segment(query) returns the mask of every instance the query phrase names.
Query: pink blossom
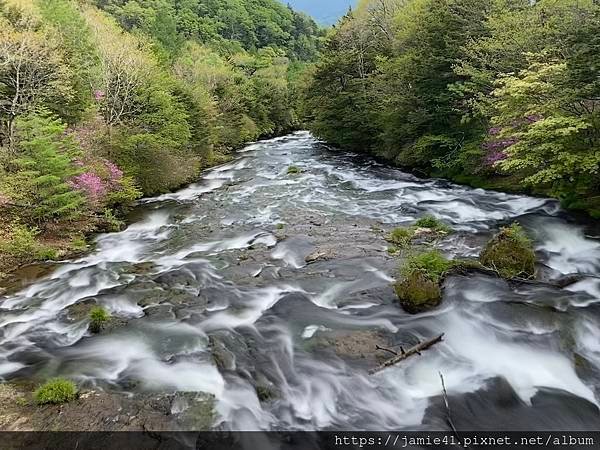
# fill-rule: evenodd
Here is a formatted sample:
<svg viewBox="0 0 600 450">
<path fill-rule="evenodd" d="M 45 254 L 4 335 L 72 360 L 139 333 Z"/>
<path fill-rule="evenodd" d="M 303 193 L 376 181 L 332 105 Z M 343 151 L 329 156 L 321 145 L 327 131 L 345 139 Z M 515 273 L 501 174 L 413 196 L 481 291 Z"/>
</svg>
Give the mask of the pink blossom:
<svg viewBox="0 0 600 450">
<path fill-rule="evenodd" d="M 497 162 L 507 159 L 508 155 L 502 150 L 495 150 L 497 151 L 492 151 L 485 156 L 484 160 L 484 164 L 491 167 L 494 167 Z"/>
<path fill-rule="evenodd" d="M 105 183 L 96 173 L 90 172 L 85 172 L 72 178 L 69 183 L 71 187 L 84 193 L 92 203 L 99 203 L 107 193 L 108 189 Z"/>
<path fill-rule="evenodd" d="M 108 170 L 109 179 L 108 181 L 112 184 L 116 184 L 120 182 L 123 176 L 123 172 L 117 165 L 110 161 L 106 160 L 104 160 L 104 164 Z"/>
<path fill-rule="evenodd" d="M 99 102 L 105 99 L 105 92 L 101 90 L 95 90 L 93 95 L 94 95 L 95 100 Z"/>
</svg>

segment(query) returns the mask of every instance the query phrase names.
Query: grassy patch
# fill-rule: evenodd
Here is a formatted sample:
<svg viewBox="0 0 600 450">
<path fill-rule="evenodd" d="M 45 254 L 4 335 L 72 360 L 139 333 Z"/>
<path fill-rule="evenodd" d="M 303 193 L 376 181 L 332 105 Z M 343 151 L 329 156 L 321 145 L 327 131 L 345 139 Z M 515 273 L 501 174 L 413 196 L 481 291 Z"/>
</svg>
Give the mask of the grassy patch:
<svg viewBox="0 0 600 450">
<path fill-rule="evenodd" d="M 101 331 L 106 324 L 110 319 L 110 315 L 107 310 L 100 306 L 96 306 L 90 310 L 89 316 L 90 320 L 89 328 L 93 333 L 97 333 Z"/>
<path fill-rule="evenodd" d="M 294 165 L 287 167 L 287 174 L 297 174 L 301 172 L 301 170 L 296 166 L 292 166 Z"/>
<path fill-rule="evenodd" d="M 450 233 L 452 230 L 452 228 L 440 220 L 431 215 L 427 215 L 417 220 L 415 226 L 421 228 L 425 228 L 430 229 L 434 231 L 446 233 Z"/>
<path fill-rule="evenodd" d="M 454 262 L 449 260 L 440 252 L 436 250 L 432 250 L 411 256 L 403 265 L 400 270 L 400 272 L 403 276 L 407 276 L 415 271 L 419 271 L 425 274 L 427 278 L 435 282 L 439 282 L 444 273 L 451 269 L 455 264 Z"/>
<path fill-rule="evenodd" d="M 482 265 L 497 271 L 499 275 L 505 278 L 512 278 L 517 277 L 530 278 L 534 276 L 535 270 L 535 254 L 531 240 L 528 238 L 523 229 L 519 224 L 515 223 L 510 226 L 502 228 L 499 233 L 490 240 L 480 255 L 480 261 Z"/>
<path fill-rule="evenodd" d="M 34 393 L 34 397 L 37 404 L 59 404 L 68 402 L 75 399 L 77 396 L 77 387 L 74 382 L 61 378 L 56 378 L 51 380 L 50 380 L 38 388 Z"/>
<path fill-rule="evenodd" d="M 412 228 L 399 227 L 392 230 L 386 239 L 390 242 L 401 248 L 406 247 L 410 244 L 411 241 L 414 236 L 415 230 Z"/>
</svg>

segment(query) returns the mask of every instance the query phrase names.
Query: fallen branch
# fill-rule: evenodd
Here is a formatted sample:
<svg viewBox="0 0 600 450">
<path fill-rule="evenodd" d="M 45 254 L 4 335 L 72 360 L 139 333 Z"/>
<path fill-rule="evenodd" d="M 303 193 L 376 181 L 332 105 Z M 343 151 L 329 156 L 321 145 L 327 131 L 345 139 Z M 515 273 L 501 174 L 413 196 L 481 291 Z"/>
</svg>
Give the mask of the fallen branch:
<svg viewBox="0 0 600 450">
<path fill-rule="evenodd" d="M 395 351 L 391 349 L 377 345 L 376 344 L 376 349 L 379 350 L 385 351 L 394 354 L 392 355 L 397 355 L 399 354 Z"/>
<path fill-rule="evenodd" d="M 380 365 L 370 370 L 368 374 L 373 374 L 378 372 L 386 368 L 396 364 L 401 361 L 407 358 L 416 354 L 420 355 L 422 351 L 426 350 L 435 344 L 442 341 L 444 335 L 443 333 L 438 336 L 429 340 L 422 342 L 394 357 L 384 362 Z"/>
</svg>

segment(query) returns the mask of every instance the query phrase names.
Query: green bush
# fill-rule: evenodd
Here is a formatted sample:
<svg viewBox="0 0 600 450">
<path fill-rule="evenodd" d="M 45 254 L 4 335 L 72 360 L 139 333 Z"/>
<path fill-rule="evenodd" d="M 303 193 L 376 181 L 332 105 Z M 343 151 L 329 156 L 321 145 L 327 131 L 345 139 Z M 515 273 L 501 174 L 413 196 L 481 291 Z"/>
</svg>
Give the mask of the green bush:
<svg viewBox="0 0 600 450">
<path fill-rule="evenodd" d="M 451 232 L 451 228 L 446 224 L 433 216 L 429 215 L 421 218 L 416 222 L 415 226 L 421 228 L 427 228 L 435 231 L 447 233 Z"/>
<path fill-rule="evenodd" d="M 411 241 L 414 236 L 414 228 L 409 228 L 399 227 L 392 230 L 388 236 L 387 240 L 401 248 L 409 245 Z"/>
<path fill-rule="evenodd" d="M 535 272 L 535 254 L 531 240 L 528 238 L 520 224 L 514 223 L 511 226 L 502 228 L 499 233 L 490 240 L 480 255 L 480 261 L 482 265 L 497 271 L 499 275 L 505 278 L 510 278 L 519 277 L 530 278 L 534 276 Z"/>
<path fill-rule="evenodd" d="M 104 327 L 111 317 L 108 311 L 102 307 L 98 306 L 92 308 L 89 314 L 90 323 L 89 327 L 91 332 L 95 333 L 99 333 Z"/>
<path fill-rule="evenodd" d="M 76 384 L 72 381 L 61 378 L 56 378 L 51 380 L 50 380 L 38 388 L 34 393 L 34 397 L 37 404 L 59 404 L 68 402 L 76 398 L 78 392 Z"/>
<path fill-rule="evenodd" d="M 124 229 L 125 223 L 116 217 L 116 216 L 112 210 L 106 207 L 103 214 L 101 219 L 102 225 L 102 229 L 107 232 L 118 232 Z"/>
</svg>

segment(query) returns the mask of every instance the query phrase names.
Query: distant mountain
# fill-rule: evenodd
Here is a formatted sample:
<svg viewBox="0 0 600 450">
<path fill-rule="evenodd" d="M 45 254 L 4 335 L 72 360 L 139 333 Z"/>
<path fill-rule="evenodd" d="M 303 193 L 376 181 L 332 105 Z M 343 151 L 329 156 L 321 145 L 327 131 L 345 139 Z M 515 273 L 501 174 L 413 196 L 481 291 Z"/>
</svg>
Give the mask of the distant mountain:
<svg viewBox="0 0 600 450">
<path fill-rule="evenodd" d="M 356 6 L 357 0 L 279 0 L 286 4 L 289 4 L 296 10 L 304 12 L 310 15 L 321 24 L 328 25 L 333 24 L 348 11 L 348 8 Z"/>
</svg>

